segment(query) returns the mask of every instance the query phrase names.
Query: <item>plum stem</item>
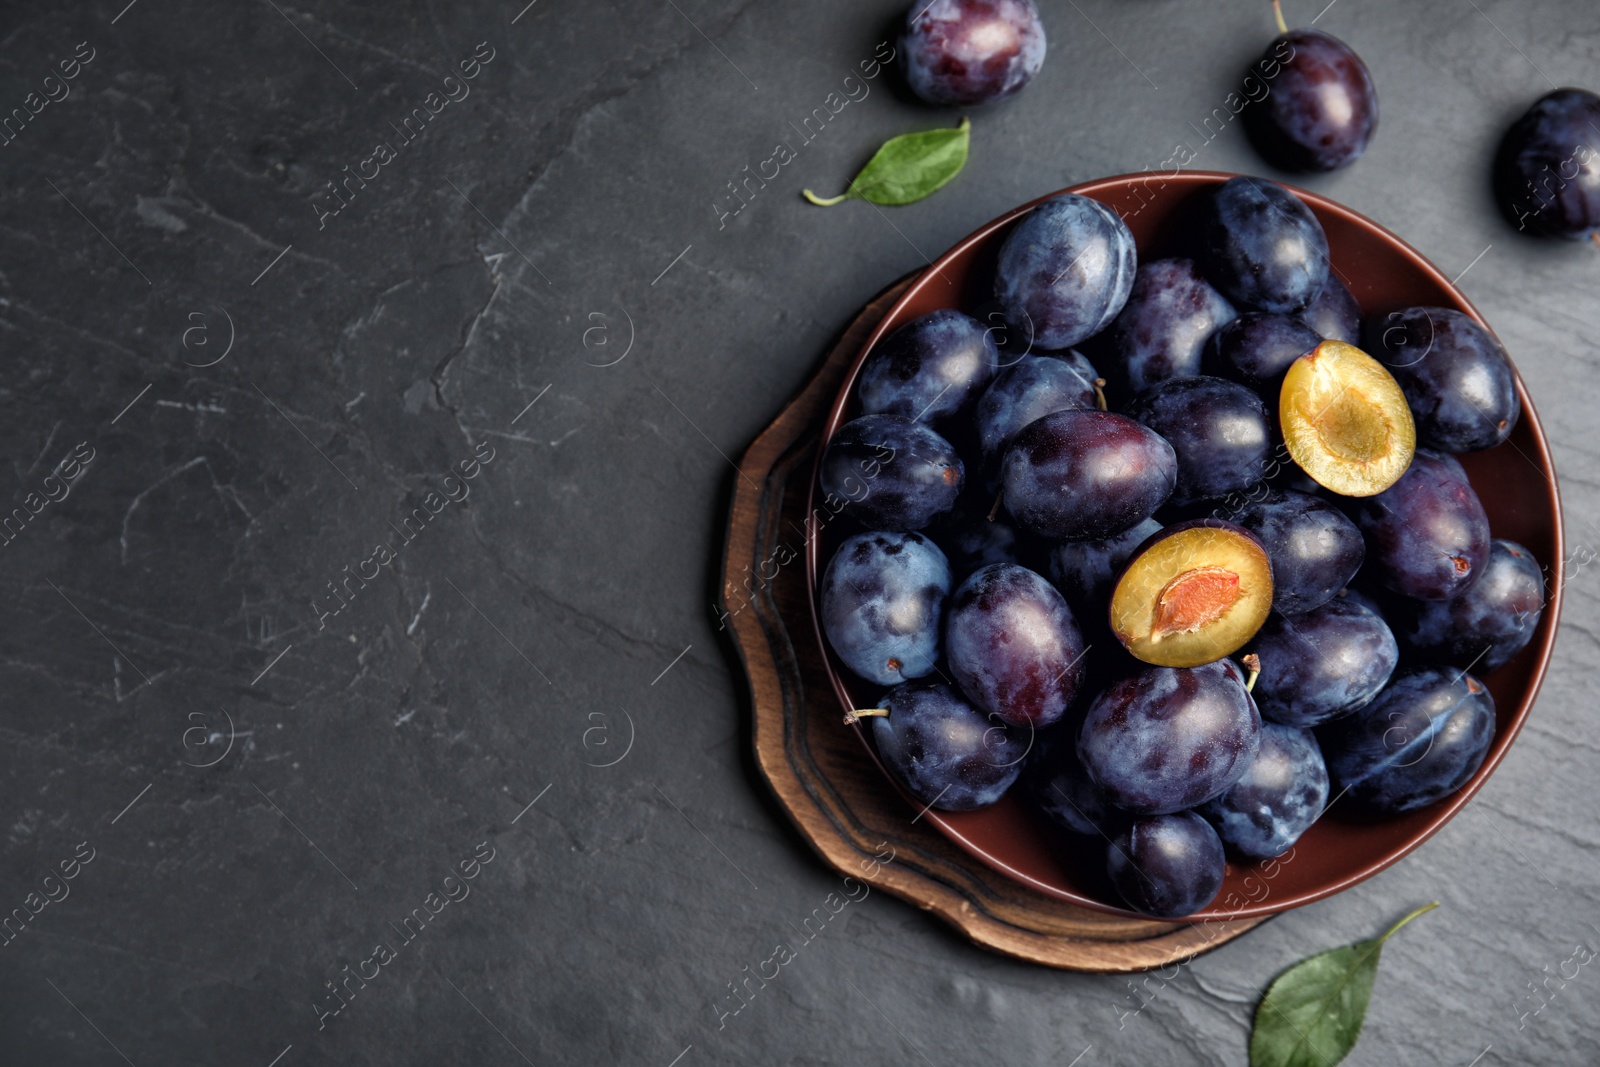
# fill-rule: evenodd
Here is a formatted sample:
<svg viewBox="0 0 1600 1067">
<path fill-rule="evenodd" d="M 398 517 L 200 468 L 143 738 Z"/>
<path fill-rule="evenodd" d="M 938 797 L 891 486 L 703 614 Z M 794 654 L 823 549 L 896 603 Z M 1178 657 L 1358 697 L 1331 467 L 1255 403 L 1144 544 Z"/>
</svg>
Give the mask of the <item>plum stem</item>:
<svg viewBox="0 0 1600 1067">
<path fill-rule="evenodd" d="M 1273 4 L 1274 14 L 1280 34 L 1288 34 L 1288 28 L 1281 7 L 1281 0 L 1273 0 Z"/>
<path fill-rule="evenodd" d="M 844 717 L 844 724 L 849 725 L 855 725 L 860 718 L 880 716 L 886 717 L 890 714 L 887 709 L 877 708 L 873 709 L 858 709 L 847 712 Z"/>
<path fill-rule="evenodd" d="M 1093 383 L 1096 400 L 1099 410 L 1104 411 L 1108 410 L 1107 400 L 1105 395 L 1104 388 L 1107 384 L 1105 378 L 1096 378 Z"/>
<path fill-rule="evenodd" d="M 992 522 L 996 520 L 1003 499 L 1004 491 L 1003 488 L 997 495 L 990 511 L 987 516 L 987 521 Z"/>
<path fill-rule="evenodd" d="M 1258 655 L 1253 652 L 1242 657 L 1242 661 L 1249 673 L 1245 683 L 1246 693 L 1253 693 L 1253 688 L 1257 681 L 1261 672 L 1261 663 Z"/>
<path fill-rule="evenodd" d="M 1600 231 L 1591 231 L 1589 236 L 1591 241 L 1600 247 Z"/>
<path fill-rule="evenodd" d="M 811 190 L 805 189 L 802 194 L 811 204 L 825 207 L 837 204 L 849 198 L 851 194 L 848 192 L 832 198 L 818 198 Z"/>
</svg>

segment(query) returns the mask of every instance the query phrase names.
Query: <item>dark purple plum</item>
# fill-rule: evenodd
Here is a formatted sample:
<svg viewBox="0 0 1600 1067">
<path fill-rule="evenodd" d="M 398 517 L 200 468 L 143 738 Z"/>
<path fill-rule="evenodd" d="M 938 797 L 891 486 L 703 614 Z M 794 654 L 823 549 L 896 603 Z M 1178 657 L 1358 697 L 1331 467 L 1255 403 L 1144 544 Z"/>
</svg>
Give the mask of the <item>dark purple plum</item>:
<svg viewBox="0 0 1600 1067">
<path fill-rule="evenodd" d="M 1078 754 L 1093 780 L 1117 806 L 1136 814 L 1164 814 L 1191 808 L 1221 793 L 1244 773 L 1258 748 L 1261 720 L 1237 665 L 1228 659 L 1192 668 L 1150 667 L 1110 685 L 1091 704 L 1079 733 Z"/>
<path fill-rule="evenodd" d="M 1507 132 L 1500 147 L 1496 169 L 1496 192 L 1502 208 L 1519 231 L 1576 239 L 1600 232 L 1600 96 L 1583 89 L 1562 88 L 1541 97 Z"/>
<path fill-rule="evenodd" d="M 1423 666 L 1399 671 L 1380 695 L 1361 711 L 1317 731 L 1334 789 L 1342 794 L 1341 802 L 1363 811 L 1388 815 L 1414 810 L 1447 796 L 1462 787 L 1482 765 L 1496 728 L 1494 701 L 1486 687 L 1471 675 L 1456 669 Z"/>
<path fill-rule="evenodd" d="M 1472 318 L 1456 310 L 1436 307 L 1409 307 L 1372 322 L 1367 351 L 1387 367 L 1402 388 L 1414 417 L 1418 443 L 1426 447 L 1454 453 L 1490 448 L 1506 440 L 1517 423 L 1521 409 L 1513 369 L 1499 342 Z"/>
<path fill-rule="evenodd" d="M 1137 263 L 1137 251 L 1132 233 L 1114 210 L 1096 200 L 1076 194 L 1064 194 L 1042 202 L 1015 224 L 999 251 L 994 293 L 1010 324 L 1042 349 L 1066 349 L 1100 332 L 1120 313 L 1132 289 Z"/>
<path fill-rule="evenodd" d="M 1260 178 L 1238 175 L 1219 187 L 1210 200 L 1205 225 L 1203 266 L 1207 276 L 1238 308 L 1282 313 L 1299 312 L 1308 307 L 1323 289 L 1329 273 L 1328 243 L 1321 225 L 1303 201 L 1279 184 Z"/>
<path fill-rule="evenodd" d="M 1202 805 L 1198 811 L 1212 823 L 1222 841 L 1248 860 L 1276 857 L 1288 850 L 1322 813 L 1329 800 L 1329 777 L 1320 749 L 1311 731 L 1267 722 L 1263 725 L 1258 753 L 1243 776 L 1220 795 Z"/>
<path fill-rule="evenodd" d="M 825 493 L 846 501 L 845 510 L 869 528 L 891 531 L 909 531 L 927 526 L 936 516 L 953 508 L 964 482 L 964 465 L 949 442 L 936 432 L 903 416 L 879 414 L 863 416 L 841 426 L 827 444 L 820 466 L 820 484 Z"/>
<path fill-rule="evenodd" d="M 1278 611 L 1290 615 L 1308 611 L 1328 602 L 1353 579 L 1365 559 L 1365 545 L 1360 529 L 1339 509 L 1317 496 L 1290 490 L 1250 502 L 1233 515 L 1231 519 L 1256 535 L 1265 549 L 1272 564 L 1274 587 L 1273 607 Z"/>
<path fill-rule="evenodd" d="M 1151 261 L 1140 264 L 1127 302 L 1108 330 L 1113 357 L 1110 366 L 1117 384 L 1130 395 L 1163 380 L 1200 374 L 1204 344 L 1218 328 L 1235 319 L 1235 309 L 1201 274 L 1193 260 L 1178 258 Z"/>
<path fill-rule="evenodd" d="M 1011 786 L 1022 772 L 1030 738 L 988 718 L 949 684 L 921 682 L 899 686 L 886 696 L 881 709 L 870 709 L 859 717 L 871 715 L 873 737 L 881 760 L 900 783 L 923 803 L 947 811 L 970 811 L 996 802 Z"/>
<path fill-rule="evenodd" d="M 951 511 L 938 517 L 926 532 L 943 550 L 950 563 L 952 573 L 959 579 L 989 564 L 1020 562 L 1017 533 L 1003 515 L 990 520 L 987 516 L 993 501 L 975 495 L 970 491 L 963 494 Z"/>
<path fill-rule="evenodd" d="M 823 577 L 820 594 L 823 629 L 834 651 L 854 673 L 882 685 L 892 685 L 931 674 L 939 657 L 943 608 L 951 587 L 951 573 L 943 552 L 931 541 L 917 533 L 864 532 L 847 538 L 836 552 Z"/>
<path fill-rule="evenodd" d="M 999 364 L 999 350 L 985 325 L 957 310 L 940 309 L 900 327 L 877 347 L 862 366 L 857 392 L 864 414 L 890 413 L 937 426 L 968 409 L 990 382 Z"/>
<path fill-rule="evenodd" d="M 1222 842 L 1210 824 L 1192 811 L 1138 819 L 1112 840 L 1107 849 L 1107 870 L 1112 883 L 1128 906 L 1140 913 L 1162 918 L 1180 918 L 1201 910 L 1214 900 L 1226 875 L 1226 861 Z"/>
<path fill-rule="evenodd" d="M 1288 617 L 1274 612 L 1249 648 L 1260 658 L 1260 674 L 1252 692 L 1262 717 L 1286 725 L 1308 727 L 1327 722 L 1362 708 L 1381 691 L 1398 664 L 1399 645 L 1382 616 L 1354 599 L 1339 597 L 1306 613 Z"/>
<path fill-rule="evenodd" d="M 1107 837 L 1118 832 L 1128 819 L 1091 780 L 1078 757 L 1076 749 L 1076 731 L 1064 723 L 1039 735 L 1029 757 L 1023 777 L 1024 787 L 1037 806 L 1055 823 L 1074 833 Z"/>
<path fill-rule="evenodd" d="M 1317 347 L 1322 338 L 1310 325 L 1293 316 L 1258 312 L 1246 312 L 1220 328 L 1209 340 L 1203 363 L 1208 372 L 1268 393 L 1275 404 L 1278 384 L 1291 363 Z"/>
<path fill-rule="evenodd" d="M 1419 449 L 1404 475 L 1393 485 L 1379 494 L 1361 501 L 1356 518 L 1368 541 L 1368 561 L 1386 588 L 1418 600 L 1445 600 L 1463 593 L 1477 580 L 1489 557 L 1490 532 L 1486 514 L 1460 463 L 1450 455 Z"/>
<path fill-rule="evenodd" d="M 1098 406 L 1097 382 L 1100 377 L 1091 363 L 1077 351 L 1069 350 L 1047 355 L 1027 355 L 998 374 L 977 402 L 974 415 L 980 451 L 986 472 L 993 472 L 996 479 L 999 463 L 1018 432 L 1036 419 L 1060 410 L 1093 409 Z"/>
<path fill-rule="evenodd" d="M 1351 344 L 1360 344 L 1362 325 L 1360 308 L 1354 296 L 1330 265 L 1330 275 L 1321 293 L 1298 317 L 1325 339 L 1342 341 Z"/>
<path fill-rule="evenodd" d="M 1516 543 L 1498 539 L 1491 542 L 1489 559 L 1479 579 L 1462 594 L 1449 600 L 1412 602 L 1396 629 L 1405 645 L 1424 659 L 1446 662 L 1485 674 L 1505 664 L 1531 640 L 1545 605 L 1543 572 L 1529 551 Z"/>
<path fill-rule="evenodd" d="M 1077 613 L 1103 613 L 1116 578 L 1143 542 L 1163 528 L 1154 519 L 1146 519 L 1120 534 L 1099 541 L 1063 542 L 1052 547 L 1049 560 L 1049 577 Z"/>
<path fill-rule="evenodd" d="M 1250 488 L 1267 477 L 1273 435 L 1261 397 L 1244 386 L 1217 377 L 1197 376 L 1161 381 L 1138 394 L 1126 410 L 1127 415 L 1152 430 L 1171 445 L 1177 459 L 1177 478 L 1170 502 L 1178 505 L 1219 498 Z"/>
<path fill-rule="evenodd" d="M 926 102 L 938 105 L 978 105 L 1005 98 L 1019 91 L 1041 69 L 1047 49 L 1046 35 L 1033 0 L 917 0 L 908 11 L 898 53 L 902 68 L 912 90 Z"/>
<path fill-rule="evenodd" d="M 1282 60 L 1267 96 L 1246 111 L 1246 122 L 1259 150 L 1274 164 L 1292 171 L 1330 171 L 1349 165 L 1362 155 L 1376 130 L 1379 116 L 1377 94 L 1368 68 L 1349 45 L 1323 31 L 1307 28 L 1284 31 L 1269 44 L 1260 64 Z"/>
<path fill-rule="evenodd" d="M 979 707 L 1012 725 L 1042 728 L 1060 719 L 1078 692 L 1084 671 L 1083 660 L 1086 649 L 1077 622 L 1061 594 L 1041 575 L 1015 564 L 993 564 L 974 573 L 959 586 L 950 600 L 945 637 L 948 664 L 963 692 Z"/>
<path fill-rule="evenodd" d="M 1177 458 L 1172 446 L 1151 430 L 1126 417 L 1102 411 L 1069 410 L 1054 413 L 1029 424 L 1017 436 L 1002 465 L 1002 490 L 1005 507 L 1021 527 L 1041 536 L 1065 540 L 1099 540 L 1119 534 L 1147 518 L 1171 496 L 1177 477 Z"/>
</svg>

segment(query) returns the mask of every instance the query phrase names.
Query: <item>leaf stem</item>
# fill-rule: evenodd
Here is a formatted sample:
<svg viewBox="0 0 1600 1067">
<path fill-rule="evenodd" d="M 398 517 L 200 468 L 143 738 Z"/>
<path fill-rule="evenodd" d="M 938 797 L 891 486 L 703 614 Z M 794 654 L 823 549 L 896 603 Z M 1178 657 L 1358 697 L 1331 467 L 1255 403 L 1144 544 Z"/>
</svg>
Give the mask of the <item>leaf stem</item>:
<svg viewBox="0 0 1600 1067">
<path fill-rule="evenodd" d="M 825 207 L 837 204 L 847 199 L 851 196 L 850 191 L 835 197 L 826 199 L 817 197 L 810 189 L 804 189 L 803 194 L 804 198 L 814 205 Z"/>
<path fill-rule="evenodd" d="M 1386 933 L 1379 940 L 1381 944 L 1385 943 L 1396 933 L 1409 922 L 1421 915 L 1438 907 L 1440 902 L 1434 901 L 1415 910 L 1400 920 Z"/>
<path fill-rule="evenodd" d="M 1280 34 L 1288 34 L 1288 28 L 1281 9 L 1281 0 L 1273 0 L 1273 4 L 1274 14 Z"/>
</svg>

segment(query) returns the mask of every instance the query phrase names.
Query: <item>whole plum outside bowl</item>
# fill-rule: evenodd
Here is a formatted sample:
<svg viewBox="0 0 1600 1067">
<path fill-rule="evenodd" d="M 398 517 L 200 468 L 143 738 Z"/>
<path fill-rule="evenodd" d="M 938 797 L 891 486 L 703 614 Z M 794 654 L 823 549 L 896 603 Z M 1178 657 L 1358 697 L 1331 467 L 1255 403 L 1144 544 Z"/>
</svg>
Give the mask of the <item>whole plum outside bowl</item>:
<svg viewBox="0 0 1600 1067">
<path fill-rule="evenodd" d="M 1482 678 L 1496 702 L 1496 733 L 1482 766 L 1460 791 L 1420 810 L 1378 821 L 1341 812 L 1337 801 L 1283 858 L 1250 864 L 1230 858 L 1223 887 L 1212 904 L 1181 922 L 1219 921 L 1271 915 L 1330 896 L 1378 873 L 1416 849 L 1467 804 L 1504 758 L 1530 711 L 1549 662 L 1561 607 L 1560 563 L 1564 558 L 1561 511 L 1551 454 L 1541 425 L 1519 376 L 1520 420 L 1508 441 L 1498 447 L 1459 456 L 1486 509 L 1494 536 L 1516 541 L 1530 550 L 1546 574 L 1547 604 L 1532 641 L 1508 663 Z M 1146 918 L 1121 906 L 1104 873 L 1104 843 L 1065 833 L 1031 810 L 1019 787 L 988 808 L 960 813 L 931 809 L 919 816 L 976 859 L 1047 896 L 1109 913 Z M 1332 200 L 1289 186 L 1311 209 L 1326 231 L 1332 266 L 1355 296 L 1366 322 L 1412 304 L 1455 308 L 1489 327 L 1462 293 L 1431 263 L 1389 231 Z M 992 307 L 991 290 L 996 253 L 1013 224 L 1046 196 L 1016 208 L 962 240 L 916 277 L 873 332 L 852 366 L 825 422 L 821 444 L 859 411 L 854 399 L 856 381 L 867 354 L 898 326 L 939 308 L 958 308 L 981 319 Z M 1144 174 L 1110 177 L 1059 190 L 1095 198 L 1119 211 L 1138 242 L 1140 262 L 1173 255 L 1194 255 L 1198 248 L 1197 210 L 1209 191 L 1235 175 L 1212 172 L 1189 172 L 1174 176 Z M 855 526 L 844 516 L 825 524 L 806 544 L 806 562 L 814 627 L 840 709 L 875 707 L 882 691 L 848 673 L 815 626 L 820 575 L 836 546 Z M 903 792 L 910 820 L 923 808 L 883 770 L 883 788 Z M 824 506 L 813 470 L 807 514 Z M 873 762 L 878 759 L 866 732 L 855 728 Z"/>
</svg>

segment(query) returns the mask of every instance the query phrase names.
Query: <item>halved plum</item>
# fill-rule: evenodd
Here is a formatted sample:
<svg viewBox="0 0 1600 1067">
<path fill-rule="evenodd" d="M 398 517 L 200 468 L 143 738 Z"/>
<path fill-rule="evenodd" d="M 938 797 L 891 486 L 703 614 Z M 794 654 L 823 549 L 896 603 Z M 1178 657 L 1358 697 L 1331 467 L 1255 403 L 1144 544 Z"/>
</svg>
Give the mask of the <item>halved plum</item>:
<svg viewBox="0 0 1600 1067">
<path fill-rule="evenodd" d="M 1193 668 L 1229 656 L 1251 639 L 1269 615 L 1273 598 L 1273 578 L 1268 554 L 1255 536 L 1236 524 L 1216 519 L 1199 519 L 1170 526 L 1151 536 L 1131 558 L 1114 587 L 1110 602 L 1110 623 L 1119 641 L 1139 660 L 1160 666 Z"/>
<path fill-rule="evenodd" d="M 1395 483 L 1406 470 L 1416 449 L 1416 433 L 1412 415 L 1400 385 L 1383 365 L 1355 346 L 1327 339 L 1289 366 L 1279 395 L 1279 420 L 1290 457 L 1318 484 L 1343 496 L 1364 497 L 1376 495 Z"/>
</svg>

